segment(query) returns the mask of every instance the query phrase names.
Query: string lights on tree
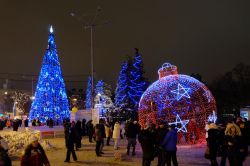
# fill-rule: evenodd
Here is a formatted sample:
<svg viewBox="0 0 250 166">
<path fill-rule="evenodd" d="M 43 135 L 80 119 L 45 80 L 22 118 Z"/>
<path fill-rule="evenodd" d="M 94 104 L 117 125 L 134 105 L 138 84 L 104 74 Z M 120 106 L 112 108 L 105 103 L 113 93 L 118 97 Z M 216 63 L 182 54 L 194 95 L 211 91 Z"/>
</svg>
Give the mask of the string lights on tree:
<svg viewBox="0 0 250 166">
<path fill-rule="evenodd" d="M 48 39 L 48 46 L 45 53 L 40 74 L 35 93 L 35 97 L 32 103 L 31 110 L 29 116 L 29 120 L 37 118 L 42 122 L 47 121 L 45 120 L 51 118 L 55 121 L 62 122 L 64 118 L 69 118 L 69 105 L 65 88 L 64 80 L 63 79 L 61 69 L 57 52 L 56 47 L 54 36 L 54 31 L 51 25 L 49 32 L 50 31 Z"/>
<path fill-rule="evenodd" d="M 140 125 L 143 127 L 148 123 L 153 123 L 157 126 L 160 121 L 165 121 L 171 124 L 175 124 L 177 127 L 179 140 L 185 140 L 184 143 L 189 143 L 196 142 L 201 139 L 205 138 L 205 131 L 204 133 L 205 124 L 209 115 L 216 111 L 216 103 L 211 93 L 205 85 L 199 81 L 192 77 L 182 74 L 178 74 L 177 67 L 169 63 L 165 63 L 158 71 L 159 79 L 149 86 L 147 90 L 143 94 L 140 100 L 139 107 L 139 113 L 138 111 Z"/>
</svg>

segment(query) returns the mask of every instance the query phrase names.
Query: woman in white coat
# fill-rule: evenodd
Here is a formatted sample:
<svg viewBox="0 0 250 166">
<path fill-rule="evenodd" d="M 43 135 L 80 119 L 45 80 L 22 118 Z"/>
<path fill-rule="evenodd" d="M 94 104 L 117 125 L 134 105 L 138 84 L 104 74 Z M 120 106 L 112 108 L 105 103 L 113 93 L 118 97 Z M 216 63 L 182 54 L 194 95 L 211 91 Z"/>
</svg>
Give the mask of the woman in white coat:
<svg viewBox="0 0 250 166">
<path fill-rule="evenodd" d="M 118 144 L 120 137 L 120 131 L 121 127 L 119 123 L 120 122 L 116 122 L 114 126 L 113 135 L 113 137 L 111 138 L 113 138 L 115 143 L 114 144 L 114 149 L 117 150 L 118 148 Z"/>
</svg>

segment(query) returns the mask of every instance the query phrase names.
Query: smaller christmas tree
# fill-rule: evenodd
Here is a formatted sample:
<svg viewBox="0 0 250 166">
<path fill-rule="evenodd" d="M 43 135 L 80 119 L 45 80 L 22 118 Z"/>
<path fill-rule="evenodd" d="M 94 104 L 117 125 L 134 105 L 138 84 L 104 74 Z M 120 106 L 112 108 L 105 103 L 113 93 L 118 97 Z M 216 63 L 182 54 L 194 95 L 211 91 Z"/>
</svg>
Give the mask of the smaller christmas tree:
<svg viewBox="0 0 250 166">
<path fill-rule="evenodd" d="M 101 104 L 101 116 L 106 116 L 110 114 L 110 112 L 114 110 L 114 106 L 113 102 L 111 98 L 112 94 L 111 91 L 111 87 L 107 84 L 101 80 L 99 80 L 96 85 L 95 92 L 95 104 Z"/>
<path fill-rule="evenodd" d="M 129 94 L 128 96 L 130 82 L 129 80 L 130 66 L 131 66 L 129 62 L 131 62 L 131 59 L 129 59 L 122 64 L 122 68 L 121 68 L 117 83 L 117 85 L 115 93 L 115 105 L 117 110 L 116 114 L 118 114 L 115 116 L 125 117 L 123 118 L 129 119 L 130 116 L 132 111 L 133 111 L 134 107 L 133 103 L 129 97 Z"/>
<path fill-rule="evenodd" d="M 138 109 L 139 102 L 142 95 L 147 88 L 148 86 L 148 84 L 143 76 L 144 71 L 143 70 L 143 65 L 141 55 L 139 52 L 139 51 L 136 47 L 136 54 L 135 52 L 134 62 L 131 69 L 130 75 L 130 79 L 129 92 L 128 91 L 129 96 L 132 101 L 134 105 L 134 109 Z"/>
<path fill-rule="evenodd" d="M 88 80 L 86 92 L 86 109 L 89 110 L 93 107 L 92 102 L 93 102 L 92 93 L 92 77 L 90 76 L 89 75 Z"/>
</svg>

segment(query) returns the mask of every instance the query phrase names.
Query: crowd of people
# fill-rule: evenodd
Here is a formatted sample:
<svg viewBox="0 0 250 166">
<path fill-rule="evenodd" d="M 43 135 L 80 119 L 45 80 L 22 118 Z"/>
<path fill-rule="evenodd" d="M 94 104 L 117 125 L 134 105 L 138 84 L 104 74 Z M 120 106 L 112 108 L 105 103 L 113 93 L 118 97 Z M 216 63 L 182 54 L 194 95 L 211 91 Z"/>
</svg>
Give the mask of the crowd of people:
<svg viewBox="0 0 250 166">
<path fill-rule="evenodd" d="M 206 153 L 208 153 L 206 157 L 211 160 L 211 166 L 218 166 L 217 157 L 220 156 L 221 158 L 220 166 L 225 166 L 227 158 L 231 166 L 242 166 L 244 161 L 246 158 L 248 154 L 249 136 L 249 121 L 245 120 L 241 118 L 237 118 L 236 120 L 231 120 L 226 123 L 221 123 L 216 125 L 215 123 L 208 123 L 206 128 L 207 132 L 207 146 L 208 148 Z"/>
<path fill-rule="evenodd" d="M 111 145 L 110 140 L 113 139 L 113 146 L 114 150 L 119 150 L 120 140 L 126 137 L 127 141 L 126 155 L 136 156 L 136 149 L 137 139 L 140 144 L 142 149 L 142 166 L 150 166 L 155 157 L 158 159 L 157 166 L 171 166 L 172 162 L 174 166 L 178 166 L 177 158 L 176 154 L 177 150 L 178 136 L 176 126 L 173 124 L 169 125 L 166 121 L 159 121 L 158 126 L 148 122 L 143 129 L 135 120 L 128 120 L 125 124 L 120 122 L 119 120 L 113 121 L 108 121 L 104 119 L 100 119 L 98 124 L 94 125 L 92 120 L 88 120 L 87 124 L 85 119 L 76 121 L 64 120 L 65 145 L 67 149 L 65 162 L 70 162 L 71 155 L 74 161 L 77 161 L 77 156 L 75 151 L 79 150 L 82 146 L 82 137 L 87 136 L 90 143 L 95 143 L 95 152 L 97 157 L 101 157 L 105 152 L 103 147 Z M 227 158 L 231 166 L 242 166 L 244 161 L 248 154 L 249 136 L 249 122 L 241 118 L 237 118 L 236 120 L 218 124 L 208 122 L 205 127 L 206 133 L 207 148 L 204 156 L 211 161 L 211 166 L 218 166 L 217 157 L 220 156 L 221 160 L 220 166 L 225 166 Z M 50 164 L 45 152 L 39 143 L 38 138 L 33 137 L 30 144 L 25 149 L 25 151 L 21 159 L 21 166 L 43 166 L 41 165 L 49 166 Z M 11 166 L 11 161 L 8 155 L 8 145 L 0 136 L 0 166 L 3 162 L 7 166 Z M 50 119 L 46 122 L 49 127 L 53 127 L 54 121 Z M 14 119 L 12 123 L 14 129 L 14 123 L 23 124 Z M 0 121 L 0 124 L 5 124 L 7 128 L 8 118 L 6 122 Z M 37 118 L 33 123 L 39 124 L 39 120 Z"/>
<path fill-rule="evenodd" d="M 119 121 L 107 121 L 101 118 L 98 124 L 94 125 L 91 120 L 86 123 L 85 120 L 74 122 L 64 121 L 65 144 L 67 149 L 66 157 L 65 162 L 70 162 L 70 156 L 72 155 L 73 160 L 77 162 L 77 157 L 75 152 L 81 147 L 81 140 L 84 135 L 89 136 L 89 142 L 93 144 L 93 139 L 96 143 L 95 151 L 97 157 L 101 157 L 104 153 L 103 148 L 105 145 L 110 147 L 110 140 L 113 139 L 114 145 L 114 150 L 119 149 L 119 144 L 121 139 L 125 136 L 127 140 L 127 150 L 125 154 L 135 156 L 136 154 L 136 149 L 137 137 L 143 151 L 142 164 L 144 166 L 149 166 L 155 157 L 158 157 L 158 166 L 163 166 L 165 165 L 170 166 L 172 161 L 175 166 L 179 165 L 178 164 L 176 156 L 177 146 L 177 131 L 175 125 L 168 126 L 167 122 L 161 122 L 158 128 L 152 124 L 148 124 L 145 128 L 141 128 L 137 121 L 128 120 L 124 125 Z"/>
<path fill-rule="evenodd" d="M 5 128 L 13 128 L 13 131 L 18 131 L 18 128 L 23 126 L 24 127 L 28 127 L 28 119 L 22 119 L 14 118 L 16 119 L 11 119 L 8 117 L 2 117 L 0 120 L 0 130 L 3 130 Z"/>
</svg>

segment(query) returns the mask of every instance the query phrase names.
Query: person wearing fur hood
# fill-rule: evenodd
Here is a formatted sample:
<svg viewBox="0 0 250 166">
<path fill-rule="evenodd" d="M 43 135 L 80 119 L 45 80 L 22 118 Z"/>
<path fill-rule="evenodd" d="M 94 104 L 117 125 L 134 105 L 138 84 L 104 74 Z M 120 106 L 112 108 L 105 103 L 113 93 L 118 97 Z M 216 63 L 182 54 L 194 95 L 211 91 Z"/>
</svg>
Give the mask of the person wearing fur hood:
<svg viewBox="0 0 250 166">
<path fill-rule="evenodd" d="M 31 142 L 25 149 L 25 151 L 22 157 L 21 158 L 21 166 L 50 166 L 50 164 L 45 152 L 43 148 L 39 142 L 38 141 L 38 137 L 34 136 L 32 137 L 31 138 Z"/>
<path fill-rule="evenodd" d="M 240 139 L 241 133 L 240 129 L 236 124 L 232 123 L 228 123 L 228 124 L 225 131 L 225 142 L 226 150 L 228 158 L 230 165 L 231 166 L 242 166 L 242 161 L 240 159 Z"/>
</svg>

